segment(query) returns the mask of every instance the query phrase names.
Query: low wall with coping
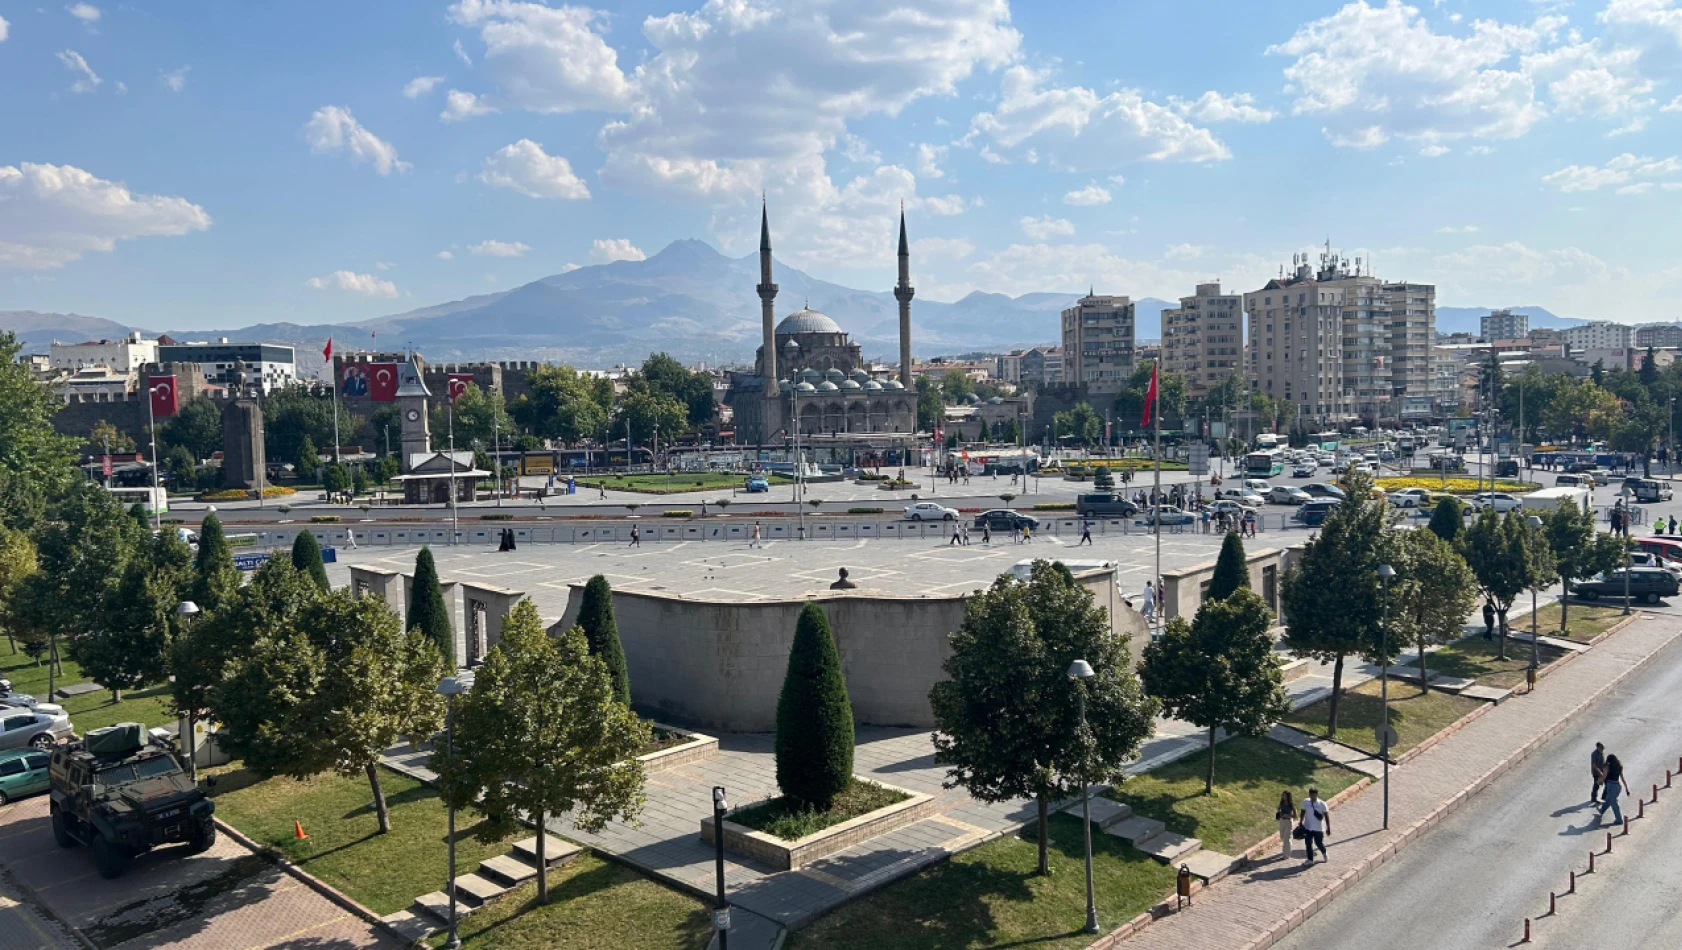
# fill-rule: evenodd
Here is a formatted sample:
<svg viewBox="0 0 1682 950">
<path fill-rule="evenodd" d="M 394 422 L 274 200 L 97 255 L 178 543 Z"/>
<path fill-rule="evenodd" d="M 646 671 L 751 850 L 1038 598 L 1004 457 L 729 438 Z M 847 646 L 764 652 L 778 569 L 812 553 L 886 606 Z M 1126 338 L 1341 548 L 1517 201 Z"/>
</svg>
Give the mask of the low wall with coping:
<svg viewBox="0 0 1682 950">
<path fill-rule="evenodd" d="M 1204 592 L 1212 579 L 1217 561 L 1213 560 L 1178 569 L 1163 572 L 1165 616 L 1192 618 L 1204 600 Z M 1300 554 L 1300 547 L 1290 548 L 1263 548 L 1246 552 L 1250 588 L 1261 596 L 1276 616 L 1280 613 L 1279 590 L 1284 572 Z"/>
</svg>

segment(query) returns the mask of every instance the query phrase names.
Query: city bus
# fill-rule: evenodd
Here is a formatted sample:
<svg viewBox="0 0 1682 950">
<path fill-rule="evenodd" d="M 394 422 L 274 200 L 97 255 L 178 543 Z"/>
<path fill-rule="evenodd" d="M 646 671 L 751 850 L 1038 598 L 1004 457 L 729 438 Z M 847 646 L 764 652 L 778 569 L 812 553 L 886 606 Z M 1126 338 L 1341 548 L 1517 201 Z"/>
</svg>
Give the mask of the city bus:
<svg viewBox="0 0 1682 950">
<path fill-rule="evenodd" d="M 109 490 L 114 498 L 126 508 L 138 503 L 145 514 L 166 513 L 168 510 L 167 493 L 163 488 L 143 487 L 114 487 Z"/>
<path fill-rule="evenodd" d="M 1245 456 L 1244 462 L 1246 475 L 1250 477 L 1265 478 L 1282 474 L 1284 466 L 1284 456 L 1282 451 L 1276 448 L 1272 448 L 1251 453 Z"/>
</svg>

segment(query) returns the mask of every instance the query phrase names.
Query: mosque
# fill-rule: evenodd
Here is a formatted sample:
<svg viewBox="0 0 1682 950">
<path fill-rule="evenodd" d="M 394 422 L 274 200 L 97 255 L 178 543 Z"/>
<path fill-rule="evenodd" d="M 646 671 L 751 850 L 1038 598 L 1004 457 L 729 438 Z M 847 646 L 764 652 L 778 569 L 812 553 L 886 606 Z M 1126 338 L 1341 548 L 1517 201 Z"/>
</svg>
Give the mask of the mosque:
<svg viewBox="0 0 1682 950">
<path fill-rule="evenodd" d="M 762 208 L 761 283 L 755 288 L 762 302 L 763 343 L 757 350 L 753 373 L 733 373 L 724 401 L 733 409 L 738 445 L 778 445 L 793 432 L 798 418 L 798 433 L 832 443 L 843 441 L 861 444 L 904 443 L 916 430 L 916 392 L 911 388 L 910 305 L 915 290 L 909 284 L 909 252 L 903 210 L 899 220 L 898 281 L 894 291 L 899 306 L 900 369 L 897 377 L 873 377 L 857 343 L 830 316 L 804 306 L 775 323 L 774 308 L 777 286 L 772 280 L 772 255 L 767 211 Z"/>
</svg>

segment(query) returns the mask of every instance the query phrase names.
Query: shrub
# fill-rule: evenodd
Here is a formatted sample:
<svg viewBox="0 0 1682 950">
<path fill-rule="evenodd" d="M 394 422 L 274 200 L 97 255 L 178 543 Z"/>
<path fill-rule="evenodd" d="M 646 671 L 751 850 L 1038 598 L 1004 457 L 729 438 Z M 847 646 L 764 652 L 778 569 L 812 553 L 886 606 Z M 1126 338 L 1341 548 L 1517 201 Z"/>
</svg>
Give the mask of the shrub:
<svg viewBox="0 0 1682 950">
<path fill-rule="evenodd" d="M 450 667 L 455 667 L 455 653 L 449 612 L 444 600 L 433 556 L 428 546 L 423 546 L 418 554 L 406 609 L 406 627 L 411 630 L 418 629 L 436 645 Z"/>
<path fill-rule="evenodd" d="M 295 539 L 290 554 L 293 566 L 310 577 L 321 591 L 327 592 L 330 588 L 318 541 L 310 531 L 301 531 Z"/>
<path fill-rule="evenodd" d="M 509 513 L 492 513 L 479 516 L 481 521 L 512 521 L 513 515 Z"/>
<path fill-rule="evenodd" d="M 1249 587 L 1247 561 L 1241 539 L 1236 532 L 1229 532 L 1225 536 L 1209 586 L 1204 596 L 1205 601 L 1223 600 L 1239 589 Z"/>
<path fill-rule="evenodd" d="M 608 669 L 615 696 L 621 704 L 630 705 L 631 695 L 627 664 L 617 632 L 612 603 L 612 590 L 604 576 L 598 574 L 590 578 L 585 587 L 578 617 L 578 624 L 584 631 L 590 653 L 602 660 Z"/>
<path fill-rule="evenodd" d="M 687 518 L 692 517 L 694 511 L 686 509 L 669 509 L 662 512 L 662 517 L 673 518 Z"/>
<path fill-rule="evenodd" d="M 862 515 L 867 514 L 880 514 L 884 513 L 884 509 L 880 507 L 852 507 L 847 509 L 848 514 Z"/>
<path fill-rule="evenodd" d="M 778 704 L 775 754 L 777 783 L 786 796 L 816 808 L 827 808 L 836 796 L 848 788 L 853 779 L 854 731 L 852 714 L 838 652 L 823 608 L 809 600 L 800 615 Z"/>
<path fill-rule="evenodd" d="M 339 523 L 343 519 L 338 515 L 314 515 L 309 518 L 311 523 Z"/>
<path fill-rule="evenodd" d="M 1037 503 L 1032 506 L 1032 510 L 1049 511 L 1061 511 L 1074 510 L 1076 507 L 1075 503 L 1063 502 L 1058 502 L 1054 503 Z"/>
</svg>

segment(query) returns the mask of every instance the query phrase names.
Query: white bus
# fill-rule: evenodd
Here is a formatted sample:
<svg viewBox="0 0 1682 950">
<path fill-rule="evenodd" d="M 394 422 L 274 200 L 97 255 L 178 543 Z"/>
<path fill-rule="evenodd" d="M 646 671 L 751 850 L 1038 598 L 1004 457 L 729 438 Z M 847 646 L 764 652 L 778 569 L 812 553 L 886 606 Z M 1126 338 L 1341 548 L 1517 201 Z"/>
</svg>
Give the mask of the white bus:
<svg viewBox="0 0 1682 950">
<path fill-rule="evenodd" d="M 163 488 L 144 487 L 114 487 L 110 489 L 111 494 L 126 508 L 138 503 L 146 515 L 166 513 L 168 509 L 167 494 Z"/>
</svg>

